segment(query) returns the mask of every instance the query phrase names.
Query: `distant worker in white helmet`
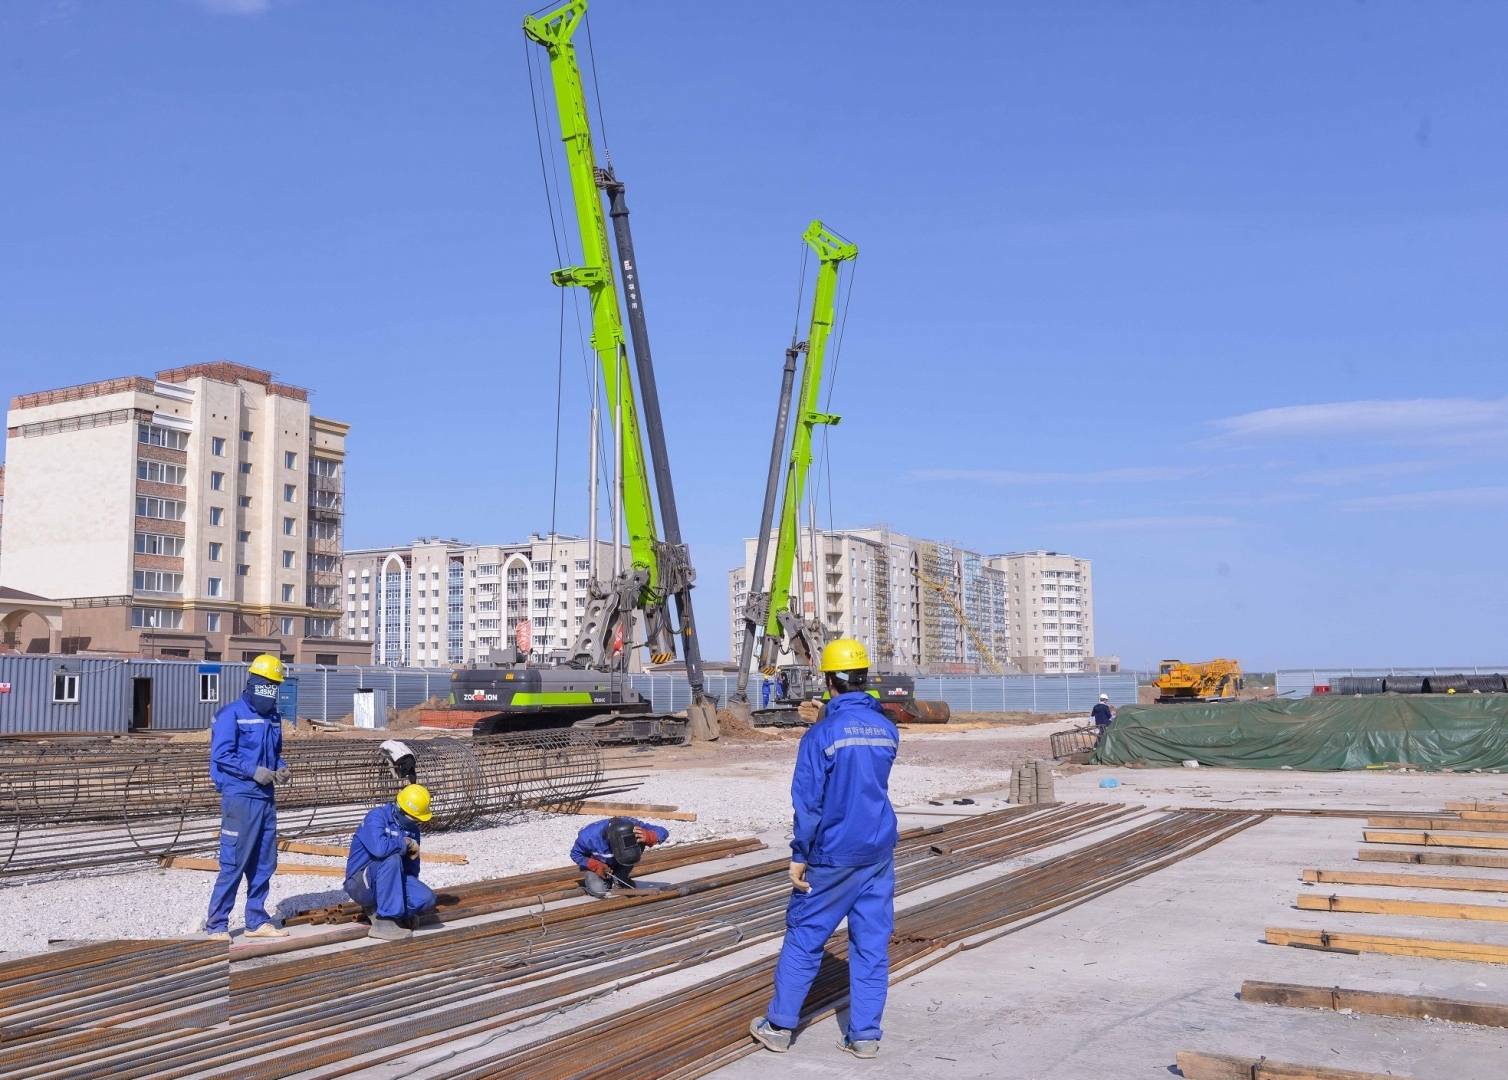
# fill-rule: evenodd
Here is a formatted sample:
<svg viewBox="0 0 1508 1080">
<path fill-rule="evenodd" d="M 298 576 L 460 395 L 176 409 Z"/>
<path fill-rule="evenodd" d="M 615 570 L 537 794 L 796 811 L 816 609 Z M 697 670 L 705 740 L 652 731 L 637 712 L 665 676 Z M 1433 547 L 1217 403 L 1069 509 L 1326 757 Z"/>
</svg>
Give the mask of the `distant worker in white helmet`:
<svg viewBox="0 0 1508 1080">
<path fill-rule="evenodd" d="M 1115 711 L 1109 703 L 1108 695 L 1102 693 L 1097 704 L 1092 708 L 1092 717 L 1100 735 L 1110 726 L 1115 717 Z"/>
</svg>

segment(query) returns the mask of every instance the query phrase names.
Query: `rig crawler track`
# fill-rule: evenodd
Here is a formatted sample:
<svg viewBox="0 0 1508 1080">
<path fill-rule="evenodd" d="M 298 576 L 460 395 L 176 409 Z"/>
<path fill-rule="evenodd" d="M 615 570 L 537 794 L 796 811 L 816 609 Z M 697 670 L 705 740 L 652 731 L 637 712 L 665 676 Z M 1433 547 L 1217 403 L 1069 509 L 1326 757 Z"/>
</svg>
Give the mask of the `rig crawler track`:
<svg viewBox="0 0 1508 1080">
<path fill-rule="evenodd" d="M 231 969 L 227 1024 L 211 1024 L 204 1010 L 138 1028 L 118 1026 L 120 1008 L 84 954 L 49 955 L 52 978 L 28 983 L 7 974 L 20 964 L 35 975 L 37 960 L 0 965 L 0 1026 L 15 1033 L 0 1045 L 0 1072 L 15 1080 L 161 1077 L 260 1080 L 291 1076 L 331 1078 L 402 1060 L 404 1075 L 440 1080 L 695 1077 L 750 1051 L 745 1025 L 768 1001 L 772 957 L 752 954 L 740 966 L 654 996 L 649 1002 L 558 1029 L 571 1010 L 636 985 L 652 993 L 652 979 L 736 954 L 782 934 L 788 885 L 783 858 L 652 891 L 424 934 L 414 940 Z M 896 851 L 899 904 L 890 957 L 898 977 L 1093 898 L 1196 853 L 1261 820 L 1263 816 L 1187 811 L 1153 815 L 1135 808 L 1094 804 L 1015 808 L 904 835 Z M 183 943 L 161 943 L 120 961 L 110 978 L 134 975 L 143 989 L 130 1006 L 140 1017 L 176 1002 L 172 979 L 161 978 L 163 960 Z M 846 991 L 846 942 L 840 934 L 806 1005 L 812 1014 L 837 1005 Z M 1009 873 L 1000 873 L 999 862 L 1072 841 L 1085 846 Z M 43 1012 L 68 1004 L 67 1023 L 17 1031 Z M 952 881 L 956 889 L 908 908 L 908 893 Z M 529 1041 L 520 1031 L 553 1016 L 555 1032 Z M 613 1047 L 609 1055 L 586 1050 L 580 1025 L 590 1022 L 592 1045 Z"/>
</svg>

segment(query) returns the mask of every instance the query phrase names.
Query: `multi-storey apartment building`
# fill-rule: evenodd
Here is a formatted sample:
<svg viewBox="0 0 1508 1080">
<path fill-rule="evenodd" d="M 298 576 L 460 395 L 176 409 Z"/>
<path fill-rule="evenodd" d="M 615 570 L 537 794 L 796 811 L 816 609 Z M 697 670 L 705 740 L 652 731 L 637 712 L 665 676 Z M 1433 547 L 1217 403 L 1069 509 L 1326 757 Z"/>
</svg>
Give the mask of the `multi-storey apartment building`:
<svg viewBox="0 0 1508 1080">
<path fill-rule="evenodd" d="M 790 588 L 809 618 L 817 619 L 827 640 L 844 636 L 863 640 L 877 669 L 914 673 L 1011 671 L 1007 656 L 1010 611 L 1004 574 L 986 565 L 982 556 L 953 544 L 916 538 L 880 525 L 848 531 L 802 530 L 799 556 Z M 734 658 L 740 654 L 743 628 L 742 613 L 747 599 L 756 541 L 748 538 L 745 565 L 729 572 L 730 644 Z M 765 590 L 773 568 L 767 565 Z"/>
<path fill-rule="evenodd" d="M 402 546 L 345 551 L 341 571 L 345 588 L 343 633 L 349 640 L 369 643 L 374 663 L 402 666 L 446 666 L 468 663 L 520 640 L 519 624 L 526 622 L 529 653 L 537 661 L 571 646 L 582 623 L 588 597 L 590 541 L 582 537 L 538 534 L 515 544 L 471 545 L 455 539 L 423 538 Z M 611 576 L 612 544 L 598 542 L 598 578 Z M 629 667 L 636 671 L 641 660 L 635 650 Z"/>
<path fill-rule="evenodd" d="M 1062 553 L 1037 551 L 988 556 L 985 565 L 1005 575 L 1010 594 L 1011 616 L 1008 656 L 1023 671 L 1035 673 L 1081 672 L 1096 670 L 1091 561 Z"/>
<path fill-rule="evenodd" d="M 6 516 L 0 586 L 63 601 L 63 639 L 71 650 L 238 660 L 269 651 L 297 661 L 338 663 L 361 653 L 340 643 L 338 577 L 347 424 L 314 416 L 304 389 L 276 382 L 272 373 L 223 361 L 17 396 L 7 418 Z"/>
</svg>

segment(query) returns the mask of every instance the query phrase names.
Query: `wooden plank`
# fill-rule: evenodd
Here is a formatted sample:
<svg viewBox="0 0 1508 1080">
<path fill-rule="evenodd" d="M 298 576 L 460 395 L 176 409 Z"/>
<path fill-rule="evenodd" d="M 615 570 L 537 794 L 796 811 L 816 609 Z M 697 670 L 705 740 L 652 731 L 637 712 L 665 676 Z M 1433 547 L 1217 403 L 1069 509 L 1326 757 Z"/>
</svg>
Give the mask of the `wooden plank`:
<svg viewBox="0 0 1508 1080">
<path fill-rule="evenodd" d="M 345 879 L 345 867 L 295 863 L 280 863 L 274 872 L 280 874 L 331 877 Z M 159 864 L 167 868 L 171 868 L 218 872 L 220 868 L 218 860 L 187 857 L 183 856 L 168 856 L 159 858 Z"/>
<path fill-rule="evenodd" d="M 1487 868 L 1508 869 L 1508 855 L 1477 854 L 1451 851 L 1410 851 L 1363 849 L 1358 851 L 1358 860 L 1363 861 L 1414 864 L 1419 865 L 1443 865 Z"/>
<path fill-rule="evenodd" d="M 599 816 L 625 815 L 657 820 L 667 820 L 693 822 L 698 819 L 694 812 L 681 812 L 677 807 L 645 804 L 596 802 L 582 802 L 555 804 L 539 807 L 543 812 Z"/>
<path fill-rule="evenodd" d="M 1177 1054 L 1177 1067 L 1186 1080 L 1400 1080 L 1400 1074 L 1393 1073 L 1383 1074 L 1273 1061 L 1266 1058 L 1255 1058 L 1195 1051 L 1179 1050 Z"/>
<path fill-rule="evenodd" d="M 1386 831 L 1364 830 L 1364 840 L 1369 843 L 1401 844 L 1492 849 L 1508 849 L 1508 836 L 1470 836 L 1428 831 Z"/>
<path fill-rule="evenodd" d="M 348 848 L 339 846 L 316 844 L 307 842 L 288 840 L 280 840 L 277 845 L 279 850 L 296 853 L 344 858 L 348 856 Z M 420 848 L 423 861 L 459 865 L 469 865 L 469 860 L 466 855 L 427 851 Z"/>
<path fill-rule="evenodd" d="M 1508 822 L 1508 811 L 1502 811 L 1462 810 L 1459 815 L 1463 820 L 1482 821 Z"/>
<path fill-rule="evenodd" d="M 1437 831 L 1493 833 L 1508 831 L 1508 822 L 1482 818 L 1469 819 L 1453 817 L 1426 817 L 1374 816 L 1367 817 L 1367 827 L 1387 829 L 1423 829 Z"/>
<path fill-rule="evenodd" d="M 1331 895 L 1318 895 L 1310 893 L 1297 896 L 1297 907 L 1302 910 L 1308 910 L 1463 919 L 1482 921 L 1508 922 L 1508 906 L 1493 906 Z"/>
<path fill-rule="evenodd" d="M 1508 803 L 1497 802 L 1482 800 L 1466 800 L 1462 801 L 1446 801 L 1445 808 L 1449 811 L 1470 811 L 1508 813 Z"/>
<path fill-rule="evenodd" d="M 1367 885 L 1478 892 L 1508 893 L 1508 878 L 1503 880 L 1429 875 L 1373 873 L 1369 872 L 1305 869 L 1302 873 L 1303 880 L 1310 883 Z"/>
<path fill-rule="evenodd" d="M 1473 942 L 1360 934 L 1307 929 L 1268 927 L 1265 931 L 1265 939 L 1268 944 L 1401 955 L 1495 963 L 1508 963 L 1508 946 Z"/>
<path fill-rule="evenodd" d="M 1314 1008 L 1417 1019 L 1438 1019 L 1496 1027 L 1508 1027 L 1508 1005 L 1455 999 L 1385 993 L 1348 989 L 1275 983 L 1247 980 L 1242 985 L 1240 998 L 1244 1003 L 1263 1004 L 1300 1008 Z"/>
</svg>

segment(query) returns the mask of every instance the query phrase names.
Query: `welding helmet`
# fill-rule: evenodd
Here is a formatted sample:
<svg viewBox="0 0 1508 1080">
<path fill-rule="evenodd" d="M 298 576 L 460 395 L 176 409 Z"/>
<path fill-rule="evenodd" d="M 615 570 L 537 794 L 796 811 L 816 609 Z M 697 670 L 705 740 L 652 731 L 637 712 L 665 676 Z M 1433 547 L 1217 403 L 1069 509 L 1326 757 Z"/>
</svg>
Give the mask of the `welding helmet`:
<svg viewBox="0 0 1508 1080">
<path fill-rule="evenodd" d="M 609 820 L 605 835 L 612 858 L 619 866 L 628 867 L 637 864 L 645 848 L 636 835 L 634 821 L 623 817 L 615 817 Z"/>
</svg>

